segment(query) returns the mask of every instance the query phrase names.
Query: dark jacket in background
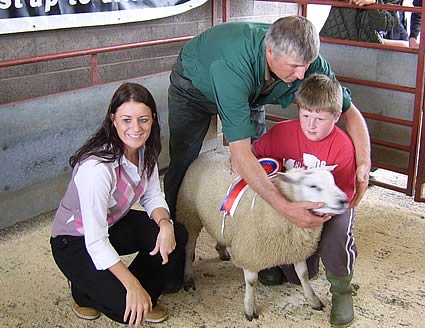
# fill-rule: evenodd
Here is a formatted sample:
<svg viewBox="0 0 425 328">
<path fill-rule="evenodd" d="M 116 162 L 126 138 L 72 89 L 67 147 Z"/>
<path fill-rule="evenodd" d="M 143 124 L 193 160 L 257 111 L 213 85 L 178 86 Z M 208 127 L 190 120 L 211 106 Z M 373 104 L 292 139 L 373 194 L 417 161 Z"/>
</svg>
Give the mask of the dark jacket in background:
<svg viewBox="0 0 425 328">
<path fill-rule="evenodd" d="M 412 13 L 411 17 L 410 28 L 410 37 L 417 38 L 420 32 L 421 28 L 421 14 L 417 13 Z M 418 7 L 422 7 L 422 0 L 413 0 L 413 6 Z"/>
<path fill-rule="evenodd" d="M 388 11 L 383 10 L 348 8 L 332 7 L 325 23 L 320 32 L 320 37 L 325 37 L 368 42 L 379 43 L 383 43 L 380 32 L 390 32 L 396 22 L 396 17 Z M 378 0 L 378 3 L 383 4 L 382 0 Z"/>
<path fill-rule="evenodd" d="M 395 21 L 392 30 L 382 34 L 385 39 L 396 40 L 402 40 L 407 41 L 408 39 L 407 27 L 407 23 L 405 15 L 405 12 L 401 11 L 402 12 L 394 11 L 389 11 L 394 17 Z M 402 6 L 404 0 L 383 0 L 384 4 L 398 5 Z"/>
</svg>

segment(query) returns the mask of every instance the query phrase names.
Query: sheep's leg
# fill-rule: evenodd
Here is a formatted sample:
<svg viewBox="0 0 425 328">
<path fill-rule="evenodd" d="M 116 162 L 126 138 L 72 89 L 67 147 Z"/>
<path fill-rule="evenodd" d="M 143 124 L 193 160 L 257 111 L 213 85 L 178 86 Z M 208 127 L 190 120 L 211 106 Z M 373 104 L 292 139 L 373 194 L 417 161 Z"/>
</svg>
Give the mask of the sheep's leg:
<svg viewBox="0 0 425 328">
<path fill-rule="evenodd" d="M 244 269 L 244 273 L 246 289 L 244 299 L 244 313 L 246 318 L 251 322 L 253 318 L 258 319 L 258 315 L 255 302 L 255 291 L 257 283 L 258 277 L 258 272 L 252 272 Z"/>
<path fill-rule="evenodd" d="M 218 253 L 221 260 L 224 261 L 229 261 L 231 258 L 226 246 L 223 245 L 217 242 L 215 248 Z"/>
<path fill-rule="evenodd" d="M 303 288 L 305 298 L 311 307 L 316 310 L 320 310 L 324 307 L 321 301 L 317 296 L 314 291 L 309 280 L 308 273 L 307 263 L 304 261 L 295 264 L 295 270 Z"/>
<path fill-rule="evenodd" d="M 199 235 L 194 235 L 193 233 L 189 233 L 188 238 L 185 249 L 185 255 L 184 278 L 184 288 L 187 292 L 191 287 L 194 291 L 196 288 L 193 277 L 193 261 L 196 244 L 197 239 Z"/>
</svg>

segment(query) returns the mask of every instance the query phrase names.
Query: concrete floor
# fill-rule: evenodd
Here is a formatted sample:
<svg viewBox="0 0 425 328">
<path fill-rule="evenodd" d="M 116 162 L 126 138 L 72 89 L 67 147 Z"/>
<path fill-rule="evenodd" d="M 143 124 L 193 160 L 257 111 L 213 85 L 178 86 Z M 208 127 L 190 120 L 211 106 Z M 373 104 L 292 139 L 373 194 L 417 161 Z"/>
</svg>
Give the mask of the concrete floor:
<svg viewBox="0 0 425 328">
<path fill-rule="evenodd" d="M 386 327 L 425 327 L 425 204 L 414 203 L 409 197 L 377 187 L 372 187 L 368 191 L 357 212 L 355 235 L 359 250 L 359 256 L 356 266 L 354 283 L 358 290 L 354 299 L 356 318 L 352 328 Z M 201 328 L 218 327 L 224 328 L 235 327 L 329 327 L 328 320 L 330 305 L 329 286 L 321 269 L 321 275 L 312 281 L 313 287 L 326 306 L 323 311 L 314 311 L 308 307 L 298 286 L 287 284 L 275 287 L 258 286 L 257 296 L 260 318 L 251 322 L 245 320 L 242 310 L 244 287 L 242 271 L 230 262 L 220 262 L 214 248 L 214 243 L 205 232 L 199 240 L 194 267 L 198 290 L 162 296 L 161 301 L 170 311 L 170 318 L 157 327 L 197 327 Z M 54 263 L 48 243 L 52 213 L 47 213 L 23 223 L 0 231 L 0 327 L 59 328 L 124 327 L 103 316 L 95 321 L 89 322 L 76 318 L 70 309 L 70 293 L 66 281 Z"/>
</svg>

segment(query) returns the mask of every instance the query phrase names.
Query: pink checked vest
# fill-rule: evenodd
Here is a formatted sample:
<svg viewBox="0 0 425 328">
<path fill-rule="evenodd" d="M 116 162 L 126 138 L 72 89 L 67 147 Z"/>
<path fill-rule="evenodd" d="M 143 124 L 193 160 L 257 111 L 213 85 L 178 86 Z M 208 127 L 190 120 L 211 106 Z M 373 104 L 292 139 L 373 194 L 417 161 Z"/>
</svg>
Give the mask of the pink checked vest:
<svg viewBox="0 0 425 328">
<path fill-rule="evenodd" d="M 140 199 L 144 192 L 146 179 L 143 176 L 139 183 L 135 183 L 129 176 L 122 165 L 118 166 L 115 169 L 111 163 L 107 163 L 108 168 L 115 179 L 116 188 L 110 197 L 114 199 L 116 204 L 107 210 L 107 221 L 109 226 L 114 224 L 127 214 L 133 204 Z M 77 164 L 73 172 L 72 177 L 64 197 L 60 203 L 59 207 L 56 213 L 54 222 L 52 228 L 52 236 L 63 235 L 73 235 L 75 236 L 84 235 L 84 229 L 77 189 L 74 180 L 75 175 L 78 171 L 79 165 Z M 91 157 L 86 160 L 96 158 Z"/>
</svg>

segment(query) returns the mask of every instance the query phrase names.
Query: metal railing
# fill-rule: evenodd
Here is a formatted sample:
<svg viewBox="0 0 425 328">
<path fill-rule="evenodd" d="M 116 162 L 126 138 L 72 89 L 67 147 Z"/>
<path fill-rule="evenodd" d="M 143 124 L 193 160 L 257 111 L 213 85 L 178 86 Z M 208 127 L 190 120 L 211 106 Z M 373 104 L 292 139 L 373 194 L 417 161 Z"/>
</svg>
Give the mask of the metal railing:
<svg viewBox="0 0 425 328">
<path fill-rule="evenodd" d="M 259 1 L 265 1 L 291 3 L 297 3 L 300 7 L 299 11 L 303 16 L 307 16 L 307 5 L 311 4 L 350 8 L 360 8 L 368 10 L 377 9 L 396 11 L 404 11 L 418 13 L 422 13 L 421 24 L 421 36 L 419 49 L 405 48 L 396 46 L 357 41 L 326 38 L 321 37 L 321 42 L 344 45 L 403 52 L 417 54 L 417 70 L 415 87 L 359 79 L 343 76 L 336 76 L 340 82 L 404 92 L 414 94 L 415 99 L 414 101 L 413 116 L 411 120 L 405 120 L 384 115 L 365 112 L 362 111 L 363 116 L 368 119 L 403 126 L 409 127 L 411 131 L 410 142 L 408 146 L 374 138 L 370 139 L 373 145 L 377 145 L 404 152 L 408 154 L 408 168 L 403 168 L 375 161 L 371 161 L 373 166 L 379 168 L 403 174 L 407 176 L 407 185 L 403 188 L 386 182 L 378 181 L 372 181 L 373 184 L 393 190 L 399 191 L 411 196 L 414 194 L 415 201 L 425 202 L 425 198 L 422 194 L 423 186 L 425 182 L 425 134 L 425 126 L 423 120 L 424 104 L 424 64 L 425 42 L 424 21 L 425 7 L 409 7 L 405 6 L 373 4 L 361 7 L 356 6 L 348 2 L 340 1 L 316 0 L 256 0 Z M 281 118 L 268 115 L 267 117 L 273 121 L 281 120 Z"/>
</svg>

